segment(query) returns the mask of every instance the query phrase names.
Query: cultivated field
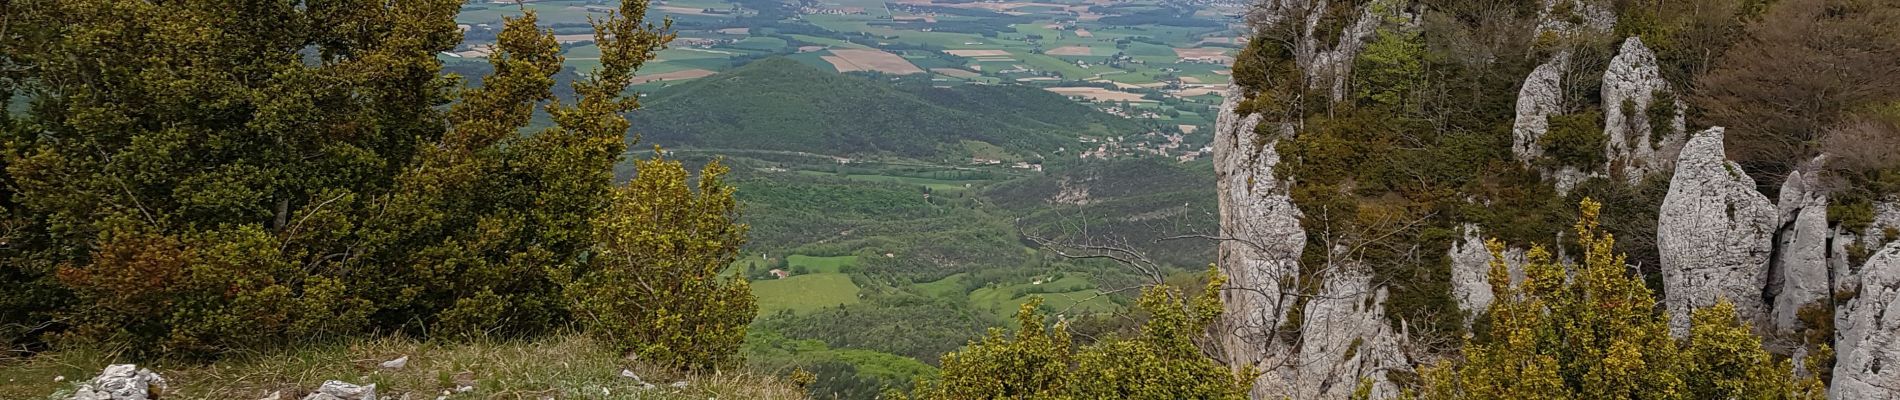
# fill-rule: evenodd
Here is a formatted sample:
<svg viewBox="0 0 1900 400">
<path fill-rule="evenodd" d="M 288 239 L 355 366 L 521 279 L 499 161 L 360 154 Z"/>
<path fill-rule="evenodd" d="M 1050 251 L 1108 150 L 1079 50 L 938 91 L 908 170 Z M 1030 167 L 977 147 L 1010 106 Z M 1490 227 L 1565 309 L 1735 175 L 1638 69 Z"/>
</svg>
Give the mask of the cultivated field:
<svg viewBox="0 0 1900 400">
<path fill-rule="evenodd" d="M 831 49 L 831 56 L 823 56 L 824 60 L 830 63 L 840 72 L 865 71 L 876 71 L 901 75 L 906 74 L 923 73 L 924 71 L 903 58 L 891 53 L 873 49 Z"/>
<path fill-rule="evenodd" d="M 854 304 L 860 301 L 858 297 L 859 288 L 852 281 L 850 276 L 842 273 L 812 273 L 804 275 L 797 275 L 782 279 L 773 279 L 751 282 L 752 293 L 758 298 L 759 315 L 769 315 L 782 310 L 789 310 L 795 312 L 806 312 L 844 304 Z"/>
<path fill-rule="evenodd" d="M 982 57 L 1005 56 L 1009 56 L 1010 52 L 1003 50 L 978 50 L 965 49 L 961 50 L 946 50 L 943 52 L 962 57 Z"/>
<path fill-rule="evenodd" d="M 703 69 L 689 69 L 685 70 L 645 75 L 637 75 L 632 79 L 635 84 L 659 81 L 675 81 L 700 78 L 716 74 L 716 72 Z"/>
<path fill-rule="evenodd" d="M 1045 51 L 1045 54 L 1057 56 L 1089 56 L 1093 54 L 1093 49 L 1089 47 L 1079 46 L 1064 46 L 1051 49 Z"/>
<path fill-rule="evenodd" d="M 1139 94 L 1094 87 L 1051 87 L 1046 90 L 1067 96 L 1077 96 L 1098 102 L 1119 102 L 1123 101 L 1134 102 L 1152 102 Z"/>
</svg>

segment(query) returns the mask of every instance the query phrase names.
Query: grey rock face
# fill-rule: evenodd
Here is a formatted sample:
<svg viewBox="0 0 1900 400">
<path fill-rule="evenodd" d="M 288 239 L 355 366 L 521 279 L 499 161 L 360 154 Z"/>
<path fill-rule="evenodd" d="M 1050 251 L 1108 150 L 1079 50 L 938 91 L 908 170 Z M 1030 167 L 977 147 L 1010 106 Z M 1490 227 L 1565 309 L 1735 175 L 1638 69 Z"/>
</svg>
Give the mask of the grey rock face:
<svg viewBox="0 0 1900 400">
<path fill-rule="evenodd" d="M 1466 324 L 1470 324 L 1473 318 L 1487 310 L 1489 305 L 1495 301 L 1495 293 L 1488 279 L 1493 256 L 1486 247 L 1478 227 L 1474 225 L 1466 225 L 1464 241 L 1453 244 L 1449 252 L 1452 268 L 1452 284 L 1453 294 L 1462 309 L 1467 312 Z M 1524 278 L 1524 266 L 1526 262 L 1526 252 L 1521 248 L 1506 248 L 1502 254 L 1510 277 L 1510 283 L 1514 285 L 1522 282 Z"/>
<path fill-rule="evenodd" d="M 1767 310 L 1761 295 L 1766 284 L 1772 232 L 1777 221 L 1774 205 L 1754 190 L 1754 180 L 1741 171 L 1740 167 L 1724 158 L 1722 127 L 1716 127 L 1696 134 L 1684 147 L 1660 211 L 1657 239 L 1661 257 L 1664 292 L 1672 333 L 1679 336 L 1687 333 L 1691 311 L 1726 299 L 1734 303 L 1740 316 L 1759 327 Z"/>
<path fill-rule="evenodd" d="M 1674 153 L 1681 145 L 1684 128 L 1683 106 L 1679 100 L 1671 100 L 1671 104 L 1660 105 L 1669 109 L 1671 117 L 1664 121 L 1650 121 L 1648 110 L 1659 95 L 1671 91 L 1670 86 L 1661 76 L 1654 54 L 1635 36 L 1624 41 L 1603 77 L 1602 94 L 1605 121 L 1604 126 L 1607 139 L 1606 153 L 1611 161 L 1604 166 L 1606 171 L 1619 164 L 1623 167 L 1621 172 L 1631 184 L 1639 182 L 1649 173 L 1669 170 Z"/>
<path fill-rule="evenodd" d="M 1307 238 L 1298 221 L 1302 214 L 1287 195 L 1287 183 L 1274 178 L 1274 169 L 1280 159 L 1273 146 L 1292 129 L 1284 124 L 1263 137 L 1256 129 L 1261 123 L 1259 115 L 1242 117 L 1232 112 L 1241 94 L 1231 90 L 1216 123 L 1214 161 L 1219 187 L 1221 238 L 1217 263 L 1229 279 L 1229 290 L 1222 291 L 1226 312 L 1215 328 L 1216 342 L 1226 363 L 1237 368 L 1254 365 L 1261 372 L 1250 395 L 1257 399 L 1343 399 L 1349 397 L 1362 376 L 1373 379 L 1374 399 L 1397 397 L 1399 388 L 1386 377 L 1389 372 L 1410 369 L 1403 348 L 1405 335 L 1384 322 L 1384 290 L 1373 290 L 1370 276 L 1359 269 L 1347 267 L 1325 274 L 1320 295 L 1305 303 L 1298 347 L 1282 341 L 1276 332 L 1299 297 L 1280 290 L 1299 278 L 1299 262 Z"/>
<path fill-rule="evenodd" d="M 1777 205 L 1780 222 L 1776 235 L 1777 240 L 1768 289 L 1774 300 L 1770 321 L 1778 334 L 1791 334 L 1799 328 L 1797 315 L 1800 308 L 1811 303 L 1824 300 L 1830 292 L 1828 246 L 1832 232 L 1827 223 L 1827 198 L 1823 195 L 1810 193 L 1805 189 L 1810 184 L 1800 172 L 1794 172 L 1784 182 Z"/>
<path fill-rule="evenodd" d="M 1842 305 L 1836 314 L 1837 338 L 1837 357 L 1830 393 L 1830 399 L 1900 399 L 1900 242 L 1888 245 L 1864 263 L 1862 280 L 1858 296 Z"/>
<path fill-rule="evenodd" d="M 102 373 L 90 381 L 80 386 L 74 396 L 73 400 L 145 400 L 161 398 L 168 386 L 162 377 L 148 369 L 141 369 L 132 364 L 117 364 L 108 366 Z"/>
<path fill-rule="evenodd" d="M 376 388 L 374 384 L 363 386 L 356 385 L 345 382 L 332 380 L 324 382 L 315 392 L 307 396 L 302 400 L 377 400 Z"/>
<path fill-rule="evenodd" d="M 1234 289 L 1222 292 L 1226 311 L 1216 330 L 1217 341 L 1229 365 L 1238 367 L 1264 364 L 1284 353 L 1274 332 L 1288 313 L 1293 299 L 1281 293 L 1282 279 L 1294 279 L 1306 237 L 1299 224 L 1300 212 L 1292 203 L 1284 184 L 1274 177 L 1273 169 L 1280 159 L 1274 147 L 1279 137 L 1261 137 L 1255 129 L 1261 122 L 1261 115 L 1241 117 L 1233 111 L 1242 95 L 1237 88 L 1228 92 L 1215 126 L 1214 161 L 1218 185 L 1219 216 L 1222 240 L 1218 245 L 1217 263 Z M 1256 398 L 1269 395 L 1264 385 L 1255 385 Z"/>
<path fill-rule="evenodd" d="M 1320 294 L 1308 302 L 1303 315 L 1301 341 L 1296 364 L 1284 369 L 1282 376 L 1288 389 L 1282 392 L 1299 399 L 1347 399 L 1358 386 L 1361 378 L 1369 378 L 1372 383 L 1372 399 L 1397 398 L 1400 389 L 1387 375 L 1392 372 L 1411 370 L 1403 345 L 1406 341 L 1404 333 L 1392 329 L 1385 321 L 1384 303 L 1387 292 L 1382 288 L 1372 288 L 1370 275 L 1359 268 L 1345 268 L 1327 274 Z"/>
<path fill-rule="evenodd" d="M 1307 33 L 1303 47 L 1310 49 L 1311 58 L 1305 69 L 1309 81 L 1315 85 L 1327 88 L 1334 102 L 1345 98 L 1347 84 L 1350 80 L 1353 61 L 1376 31 L 1383 18 L 1373 11 L 1381 5 L 1373 4 L 1362 8 L 1360 14 L 1353 24 L 1345 28 L 1340 35 L 1337 43 L 1319 43 L 1312 33 L 1318 27 L 1322 13 L 1310 13 L 1306 22 Z M 1327 0 L 1319 0 L 1321 7 L 1316 9 L 1324 9 Z M 1378 1 L 1378 3 L 1392 3 L 1389 1 Z"/>
<path fill-rule="evenodd" d="M 1516 104 L 1516 115 L 1513 126 L 1513 154 L 1519 160 L 1527 163 L 1531 162 L 1544 153 L 1539 140 L 1549 131 L 1548 118 L 1562 111 L 1562 77 L 1568 66 L 1570 55 L 1568 51 L 1563 51 L 1534 69 L 1521 86 Z"/>
</svg>

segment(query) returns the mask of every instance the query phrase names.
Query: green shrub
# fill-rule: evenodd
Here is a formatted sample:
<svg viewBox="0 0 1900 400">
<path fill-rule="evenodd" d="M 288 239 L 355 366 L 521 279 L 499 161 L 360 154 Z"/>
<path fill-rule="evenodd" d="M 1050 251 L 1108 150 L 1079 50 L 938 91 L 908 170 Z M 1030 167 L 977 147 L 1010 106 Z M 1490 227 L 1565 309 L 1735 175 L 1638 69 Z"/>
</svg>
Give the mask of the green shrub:
<svg viewBox="0 0 1900 400">
<path fill-rule="evenodd" d="M 1111 338 L 1077 349 L 1073 344 L 1065 322 L 1052 326 L 1036 311 L 1040 298 L 1023 305 L 1017 316 L 1019 327 L 1013 336 L 993 327 L 987 337 L 945 357 L 939 379 L 920 383 L 915 395 L 919 399 L 974 399 L 985 398 L 1056 399 L 1076 398 L 1095 399 L 1245 399 L 1254 375 L 1251 370 L 1236 372 L 1208 357 L 1194 342 L 1221 313 L 1219 296 L 1224 279 L 1210 268 L 1210 283 L 1200 295 L 1188 298 L 1178 289 L 1167 286 L 1147 287 L 1138 303 L 1149 314 L 1140 334 L 1132 338 Z"/>
<path fill-rule="evenodd" d="M 1549 117 L 1549 130 L 1539 141 L 1544 148 L 1547 165 L 1552 167 L 1563 166 L 1575 167 L 1585 171 L 1599 171 L 1607 160 L 1606 148 L 1608 139 L 1601 126 L 1602 116 L 1601 111 L 1590 111 Z"/>
<path fill-rule="evenodd" d="M 679 162 L 656 157 L 636 164 L 636 179 L 614 191 L 610 205 L 595 220 L 594 247 L 584 272 L 565 289 L 573 311 L 589 333 L 604 338 L 650 362 L 694 369 L 705 369 L 733 364 L 749 324 L 758 310 L 746 279 L 720 273 L 737 258 L 746 236 L 746 226 L 734 222 L 738 215 L 734 189 L 721 180 L 728 170 L 717 162 L 707 164 L 699 175 L 697 191 L 692 189 L 688 173 Z"/>
<path fill-rule="evenodd" d="M 1666 136 L 1674 133 L 1673 121 L 1676 115 L 1676 105 L 1677 97 L 1671 90 L 1659 90 L 1652 93 L 1651 103 L 1644 111 L 1651 128 L 1649 145 L 1654 149 L 1658 149 Z"/>
</svg>

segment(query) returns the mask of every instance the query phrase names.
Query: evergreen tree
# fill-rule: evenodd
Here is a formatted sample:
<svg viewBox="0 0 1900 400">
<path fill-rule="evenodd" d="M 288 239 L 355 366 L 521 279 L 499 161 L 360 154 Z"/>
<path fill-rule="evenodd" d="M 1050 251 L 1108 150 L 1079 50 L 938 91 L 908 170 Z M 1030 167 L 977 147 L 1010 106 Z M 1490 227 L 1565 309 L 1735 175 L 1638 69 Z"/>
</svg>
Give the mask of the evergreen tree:
<svg viewBox="0 0 1900 400">
<path fill-rule="evenodd" d="M 463 39 L 454 19 L 462 4 L 458 0 L 264 2 L 100 0 L 22 0 L 0 10 L 0 89 L 31 104 L 25 113 L 0 118 L 4 138 L 0 200 L 0 312 L 0 338 L 10 342 L 112 342 L 144 354 L 214 355 L 232 349 L 375 330 L 454 337 L 531 334 L 560 325 L 571 317 L 562 285 L 601 267 L 585 257 L 597 247 L 596 217 L 614 198 L 612 168 L 626 147 L 626 112 L 639 106 L 625 91 L 635 70 L 671 41 L 670 24 L 646 24 L 647 1 L 629 1 L 594 24 L 601 66 L 575 85 L 572 105 L 554 97 L 552 88 L 563 61 L 552 33 L 537 27 L 535 12 L 505 20 L 481 87 L 464 89 L 460 77 L 443 73 L 437 54 L 454 48 Z M 539 108 L 555 125 L 538 132 L 522 132 Z"/>
</svg>

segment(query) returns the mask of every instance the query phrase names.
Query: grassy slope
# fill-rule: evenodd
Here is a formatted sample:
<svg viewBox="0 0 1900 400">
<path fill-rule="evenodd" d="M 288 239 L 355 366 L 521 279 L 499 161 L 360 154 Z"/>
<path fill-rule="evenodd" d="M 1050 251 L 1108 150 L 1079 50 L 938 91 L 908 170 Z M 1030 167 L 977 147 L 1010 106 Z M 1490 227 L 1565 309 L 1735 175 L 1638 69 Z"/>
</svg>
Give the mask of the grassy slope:
<svg viewBox="0 0 1900 400">
<path fill-rule="evenodd" d="M 781 310 L 789 310 L 795 312 L 806 312 L 844 304 L 854 304 L 859 302 L 858 294 L 859 288 L 848 275 L 832 272 L 824 272 L 792 276 L 782 279 L 763 280 L 752 282 L 753 293 L 759 299 L 759 315 L 770 315 Z"/>
<path fill-rule="evenodd" d="M 398 339 L 380 339 L 286 350 L 263 354 L 238 354 L 208 365 L 162 363 L 147 365 L 171 383 L 167 399 L 255 399 L 281 390 L 285 398 L 301 398 L 326 380 L 340 380 L 360 384 L 376 383 L 381 398 L 433 398 L 460 385 L 472 386 L 472 391 L 447 395 L 451 399 L 532 398 L 639 399 L 806 399 L 804 392 L 774 377 L 742 371 L 728 371 L 719 375 L 685 375 L 643 366 L 625 359 L 606 345 L 581 335 L 558 335 L 531 342 L 493 342 L 443 345 Z M 110 364 L 125 362 L 106 350 L 78 349 L 43 354 L 26 360 L 0 360 L 0 399 L 57 399 Z M 642 390 L 635 381 L 618 376 L 621 369 L 630 369 L 659 388 Z M 397 370 L 377 368 L 379 362 L 409 355 L 407 367 Z M 685 389 L 671 388 L 668 384 L 678 381 L 689 382 Z"/>
</svg>

